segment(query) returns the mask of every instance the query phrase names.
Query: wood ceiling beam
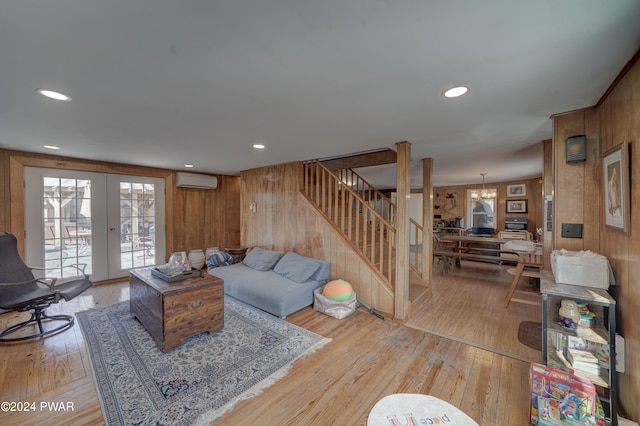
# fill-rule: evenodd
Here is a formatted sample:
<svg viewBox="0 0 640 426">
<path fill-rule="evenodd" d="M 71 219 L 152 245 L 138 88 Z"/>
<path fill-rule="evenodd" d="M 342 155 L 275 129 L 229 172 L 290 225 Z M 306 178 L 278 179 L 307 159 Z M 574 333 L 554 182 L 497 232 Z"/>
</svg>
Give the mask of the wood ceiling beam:
<svg viewBox="0 0 640 426">
<path fill-rule="evenodd" d="M 350 155 L 338 158 L 333 158 L 329 160 L 319 161 L 326 167 L 331 170 L 338 170 L 350 168 L 356 168 L 373 166 L 396 163 L 397 159 L 396 151 L 389 149 L 378 151 L 375 152 Z"/>
</svg>

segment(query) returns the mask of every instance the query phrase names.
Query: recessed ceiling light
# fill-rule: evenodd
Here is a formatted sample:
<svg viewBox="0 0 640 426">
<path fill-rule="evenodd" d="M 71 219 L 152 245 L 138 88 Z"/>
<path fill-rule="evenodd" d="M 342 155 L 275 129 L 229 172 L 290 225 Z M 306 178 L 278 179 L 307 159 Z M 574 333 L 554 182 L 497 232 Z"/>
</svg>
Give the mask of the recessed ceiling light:
<svg viewBox="0 0 640 426">
<path fill-rule="evenodd" d="M 59 150 L 60 148 L 60 147 L 52 145 L 44 145 L 43 147 L 47 149 L 55 150 Z"/>
<path fill-rule="evenodd" d="M 59 92 L 57 92 L 45 89 L 36 89 L 37 92 L 46 97 L 51 99 L 63 101 L 70 101 L 71 99 L 70 97 L 66 95 Z"/>
<path fill-rule="evenodd" d="M 192 164 L 185 164 L 184 167 L 187 168 L 194 168 L 194 165 Z"/>
<path fill-rule="evenodd" d="M 443 96 L 449 98 L 453 98 L 461 96 L 465 94 L 470 89 L 466 86 L 458 86 L 450 88 L 443 93 Z"/>
<path fill-rule="evenodd" d="M 255 144 L 254 143 L 253 148 L 258 149 L 264 149 L 265 147 L 265 145 L 261 144 Z"/>
</svg>

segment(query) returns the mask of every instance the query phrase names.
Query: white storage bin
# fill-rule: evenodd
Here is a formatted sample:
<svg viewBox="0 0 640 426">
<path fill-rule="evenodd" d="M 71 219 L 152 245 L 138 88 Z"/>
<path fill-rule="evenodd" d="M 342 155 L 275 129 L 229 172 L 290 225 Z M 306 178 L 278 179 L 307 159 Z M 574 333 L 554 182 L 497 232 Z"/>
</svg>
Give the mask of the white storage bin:
<svg viewBox="0 0 640 426">
<path fill-rule="evenodd" d="M 345 301 L 337 301 L 324 296 L 322 293 L 323 286 L 314 290 L 314 302 L 313 309 L 338 319 L 342 319 L 354 313 L 356 309 L 357 301 L 355 290 Z"/>
<path fill-rule="evenodd" d="M 576 285 L 604 289 L 608 289 L 610 284 L 615 284 L 609 263 L 606 257 L 592 252 L 579 252 L 564 250 L 554 250 L 551 254 L 551 262 L 552 270 L 556 283 Z"/>
</svg>

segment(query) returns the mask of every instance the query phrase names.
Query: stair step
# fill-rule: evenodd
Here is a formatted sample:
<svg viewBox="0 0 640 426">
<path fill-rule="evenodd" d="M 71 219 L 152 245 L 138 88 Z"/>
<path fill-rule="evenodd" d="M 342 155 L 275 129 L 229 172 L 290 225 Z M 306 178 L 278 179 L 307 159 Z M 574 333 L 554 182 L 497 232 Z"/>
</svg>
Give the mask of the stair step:
<svg viewBox="0 0 640 426">
<path fill-rule="evenodd" d="M 410 284 L 409 289 L 409 299 L 410 305 L 416 304 L 424 300 L 430 299 L 432 296 L 432 291 L 430 286 L 420 285 L 414 284 Z"/>
</svg>

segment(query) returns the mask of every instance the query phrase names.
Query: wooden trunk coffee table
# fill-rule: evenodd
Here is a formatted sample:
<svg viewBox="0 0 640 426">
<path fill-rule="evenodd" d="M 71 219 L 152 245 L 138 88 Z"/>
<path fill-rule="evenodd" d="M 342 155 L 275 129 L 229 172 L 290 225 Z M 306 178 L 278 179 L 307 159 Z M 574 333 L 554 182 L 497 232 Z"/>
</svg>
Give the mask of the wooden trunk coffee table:
<svg viewBox="0 0 640 426">
<path fill-rule="evenodd" d="M 130 311 L 150 333 L 161 350 L 166 352 L 181 345 L 187 338 L 203 332 L 214 332 L 223 328 L 224 318 L 223 280 L 203 272 L 203 277 L 191 278 L 180 281 L 168 282 L 151 274 L 151 267 L 130 270 Z"/>
</svg>

